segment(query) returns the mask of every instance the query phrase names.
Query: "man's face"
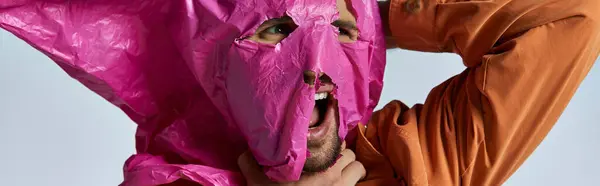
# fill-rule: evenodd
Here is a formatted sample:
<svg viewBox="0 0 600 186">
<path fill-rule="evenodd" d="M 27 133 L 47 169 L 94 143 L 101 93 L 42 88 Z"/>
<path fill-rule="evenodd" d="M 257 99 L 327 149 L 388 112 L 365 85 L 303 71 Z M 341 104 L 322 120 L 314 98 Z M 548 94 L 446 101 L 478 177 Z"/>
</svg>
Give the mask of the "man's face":
<svg viewBox="0 0 600 186">
<path fill-rule="evenodd" d="M 334 85 L 330 78 L 325 74 L 320 74 L 319 77 L 320 86 L 315 95 L 315 106 L 312 113 L 309 124 L 307 140 L 307 147 L 310 153 L 303 168 L 303 172 L 319 172 L 325 170 L 334 164 L 341 150 L 342 140 L 338 137 L 339 118 L 337 102 L 330 93 L 334 90 Z M 268 20 L 261 24 L 254 35 L 248 38 L 257 42 L 271 44 L 277 44 L 295 30 L 297 26 L 290 17 L 284 16 L 284 17 Z M 340 29 L 338 38 L 340 42 L 349 43 L 354 42 L 358 37 L 358 30 L 356 26 L 356 20 L 354 16 L 350 11 L 345 0 L 337 0 L 337 8 L 339 12 L 339 19 L 333 22 L 332 25 Z M 305 72 L 303 75 L 306 82 L 310 84 L 317 78 L 315 73 Z"/>
</svg>

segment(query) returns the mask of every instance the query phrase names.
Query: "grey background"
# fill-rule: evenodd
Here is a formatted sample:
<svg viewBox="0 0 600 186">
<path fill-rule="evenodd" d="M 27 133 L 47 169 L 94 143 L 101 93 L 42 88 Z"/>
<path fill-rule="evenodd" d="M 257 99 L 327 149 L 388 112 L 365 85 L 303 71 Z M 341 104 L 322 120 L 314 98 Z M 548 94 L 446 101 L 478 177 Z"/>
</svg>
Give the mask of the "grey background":
<svg viewBox="0 0 600 186">
<path fill-rule="evenodd" d="M 103 186 L 116 185 L 122 181 L 122 164 L 134 151 L 134 137 L 135 125 L 119 110 L 68 76 L 56 65 L 42 54 L 10 34 L 2 30 L 0 34 L 0 185 L 21 186 Z M 534 185 L 598 185 L 597 178 L 600 174 L 599 146 L 600 138 L 600 124 L 597 120 L 600 114 L 598 107 L 600 103 L 600 68 L 595 65 L 555 127 L 546 139 L 526 162 L 510 179 L 505 185 L 525 186 Z M 401 50 L 389 50 L 385 85 L 380 107 L 393 99 L 399 99 L 409 105 L 423 102 L 431 88 L 464 69 L 458 56 L 450 54 L 433 54 L 413 52 Z"/>
</svg>

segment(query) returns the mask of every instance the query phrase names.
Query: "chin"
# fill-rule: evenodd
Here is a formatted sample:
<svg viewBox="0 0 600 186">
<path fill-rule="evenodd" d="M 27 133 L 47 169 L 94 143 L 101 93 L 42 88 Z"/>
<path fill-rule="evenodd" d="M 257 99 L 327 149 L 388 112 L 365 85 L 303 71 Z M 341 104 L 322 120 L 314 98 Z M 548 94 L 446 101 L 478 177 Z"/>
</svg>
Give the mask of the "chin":
<svg viewBox="0 0 600 186">
<path fill-rule="evenodd" d="M 313 173 L 325 171 L 330 167 L 334 165 L 339 156 L 341 152 L 342 140 L 338 137 L 337 129 L 336 132 L 327 136 L 330 138 L 323 143 L 319 145 L 313 144 L 309 141 L 308 149 L 310 153 L 310 157 L 307 157 L 306 161 L 303 168 L 303 172 L 309 173 Z"/>
</svg>

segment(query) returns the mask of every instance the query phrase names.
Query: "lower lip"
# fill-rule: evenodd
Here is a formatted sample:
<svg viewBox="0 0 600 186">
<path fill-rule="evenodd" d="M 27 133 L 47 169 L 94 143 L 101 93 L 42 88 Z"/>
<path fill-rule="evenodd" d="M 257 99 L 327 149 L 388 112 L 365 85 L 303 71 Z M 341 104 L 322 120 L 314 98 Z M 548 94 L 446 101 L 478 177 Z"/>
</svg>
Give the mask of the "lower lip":
<svg viewBox="0 0 600 186">
<path fill-rule="evenodd" d="M 335 109 L 334 104 L 335 106 L 335 100 L 331 99 L 328 105 L 324 118 L 322 122 L 319 126 L 313 128 L 309 128 L 307 138 L 308 141 L 319 141 L 324 140 L 327 135 L 331 129 L 332 130 L 334 126 L 335 128 Z"/>
</svg>

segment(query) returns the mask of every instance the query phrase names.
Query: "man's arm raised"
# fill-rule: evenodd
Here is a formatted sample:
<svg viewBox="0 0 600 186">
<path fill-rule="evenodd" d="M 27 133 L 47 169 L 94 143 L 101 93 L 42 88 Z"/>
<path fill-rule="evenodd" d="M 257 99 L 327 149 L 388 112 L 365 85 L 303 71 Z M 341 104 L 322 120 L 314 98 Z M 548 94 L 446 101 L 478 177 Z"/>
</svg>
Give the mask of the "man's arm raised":
<svg viewBox="0 0 600 186">
<path fill-rule="evenodd" d="M 454 52 L 462 57 L 466 70 L 433 89 L 423 106 L 418 125 L 420 144 L 431 185 L 464 185 L 499 185 L 509 178 L 541 142 L 556 122 L 600 53 L 600 1 L 590 0 L 401 0 L 394 0 L 389 3 L 389 27 L 398 47 L 413 50 L 436 52 Z"/>
</svg>

